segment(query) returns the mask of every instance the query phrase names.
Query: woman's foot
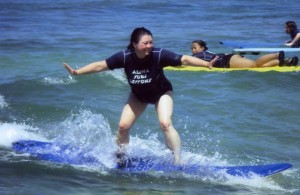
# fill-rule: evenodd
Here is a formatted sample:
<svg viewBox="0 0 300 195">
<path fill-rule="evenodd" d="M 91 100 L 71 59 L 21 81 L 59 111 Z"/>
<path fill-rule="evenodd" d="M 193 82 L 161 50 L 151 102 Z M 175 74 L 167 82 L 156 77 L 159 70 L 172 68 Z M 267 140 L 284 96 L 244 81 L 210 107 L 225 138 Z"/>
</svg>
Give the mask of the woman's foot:
<svg viewBox="0 0 300 195">
<path fill-rule="evenodd" d="M 114 154 L 116 155 L 117 163 L 117 167 L 118 169 L 122 169 L 125 168 L 127 163 L 126 162 L 126 156 L 124 152 L 122 151 L 118 151 Z"/>
<path fill-rule="evenodd" d="M 296 66 L 298 63 L 298 58 L 299 57 L 295 56 L 291 58 L 288 63 L 288 66 Z"/>
</svg>

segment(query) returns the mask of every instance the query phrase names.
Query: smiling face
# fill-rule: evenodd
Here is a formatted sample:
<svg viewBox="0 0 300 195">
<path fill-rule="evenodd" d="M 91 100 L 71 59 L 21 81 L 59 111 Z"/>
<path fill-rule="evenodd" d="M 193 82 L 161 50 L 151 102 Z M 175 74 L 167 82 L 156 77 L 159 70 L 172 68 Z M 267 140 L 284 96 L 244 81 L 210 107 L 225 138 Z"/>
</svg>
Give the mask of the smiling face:
<svg viewBox="0 0 300 195">
<path fill-rule="evenodd" d="M 146 35 L 142 35 L 138 43 L 133 43 L 133 44 L 135 51 L 136 54 L 138 58 L 142 59 L 148 56 L 152 50 L 153 48 L 153 39 L 151 35 L 144 34 Z"/>
<path fill-rule="evenodd" d="M 204 50 L 205 48 L 197 43 L 198 42 L 193 42 L 192 45 L 191 50 L 192 48 L 192 54 L 198 53 Z"/>
</svg>

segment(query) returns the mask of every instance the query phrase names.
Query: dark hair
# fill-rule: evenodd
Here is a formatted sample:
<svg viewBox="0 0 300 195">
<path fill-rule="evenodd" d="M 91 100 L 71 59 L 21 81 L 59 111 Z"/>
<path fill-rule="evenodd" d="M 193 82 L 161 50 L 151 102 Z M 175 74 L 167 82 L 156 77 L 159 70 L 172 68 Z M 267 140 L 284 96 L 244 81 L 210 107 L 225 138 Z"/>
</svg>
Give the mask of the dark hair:
<svg viewBox="0 0 300 195">
<path fill-rule="evenodd" d="M 150 35 L 152 38 L 152 34 L 151 31 L 150 31 L 147 29 L 143 27 L 138 28 L 134 29 L 131 35 L 130 43 L 129 44 L 127 48 L 128 49 L 132 49 L 134 48 L 133 43 L 138 43 L 143 35 Z"/>
<path fill-rule="evenodd" d="M 206 46 L 206 42 L 202 40 L 195 40 L 191 43 L 196 43 L 205 48 L 204 49 L 204 50 L 208 50 L 208 47 Z"/>
<path fill-rule="evenodd" d="M 293 21 L 288 21 L 284 24 L 291 30 L 296 30 L 297 28 L 297 26 L 295 22 Z"/>
</svg>

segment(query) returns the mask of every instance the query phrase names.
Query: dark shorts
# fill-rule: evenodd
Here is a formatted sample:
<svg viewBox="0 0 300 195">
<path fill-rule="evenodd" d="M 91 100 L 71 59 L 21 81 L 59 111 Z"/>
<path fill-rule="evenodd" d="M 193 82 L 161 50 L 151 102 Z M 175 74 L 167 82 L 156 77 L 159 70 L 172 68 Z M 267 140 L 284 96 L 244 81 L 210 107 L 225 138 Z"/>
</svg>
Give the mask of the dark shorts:
<svg viewBox="0 0 300 195">
<path fill-rule="evenodd" d="M 230 60 L 233 55 L 236 55 L 234 54 L 227 54 L 223 56 L 222 57 L 222 58 L 216 61 L 213 67 L 220 68 L 230 68 Z"/>
<path fill-rule="evenodd" d="M 133 93 L 141 102 L 146 103 L 153 104 L 157 103 L 161 96 L 165 94 L 165 93 L 169 91 L 173 91 L 173 88 L 171 83 L 166 79 L 166 80 L 161 81 L 160 86 L 156 87 L 154 91 L 150 89 L 151 90 L 144 91 L 144 93 L 143 94 L 132 91 Z M 151 93 L 148 93 L 149 92 Z"/>
<path fill-rule="evenodd" d="M 297 41 L 294 45 L 290 46 L 293 48 L 300 48 L 300 41 Z"/>
</svg>

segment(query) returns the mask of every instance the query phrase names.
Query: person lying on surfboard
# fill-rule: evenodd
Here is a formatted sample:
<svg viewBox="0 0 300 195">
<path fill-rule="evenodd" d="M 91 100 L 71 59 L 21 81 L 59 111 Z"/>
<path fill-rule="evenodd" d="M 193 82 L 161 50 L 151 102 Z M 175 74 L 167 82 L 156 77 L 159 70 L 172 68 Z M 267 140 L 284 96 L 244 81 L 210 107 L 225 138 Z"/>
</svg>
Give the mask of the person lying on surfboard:
<svg viewBox="0 0 300 195">
<path fill-rule="evenodd" d="M 208 48 L 205 41 L 201 40 L 196 40 L 192 42 L 192 53 L 194 57 L 197 57 L 203 60 L 207 61 L 211 61 L 216 56 L 220 57 L 219 58 L 214 65 L 214 67 L 219 68 L 254 68 L 263 67 L 282 66 L 286 65 L 291 66 L 297 65 L 298 63 L 298 57 L 293 57 L 289 60 L 285 60 L 285 52 L 281 51 L 277 53 L 267 54 L 262 56 L 255 60 L 253 60 L 240 56 L 242 55 L 236 54 L 216 54 L 212 52 L 208 51 Z"/>
<path fill-rule="evenodd" d="M 285 24 L 285 32 L 291 36 L 291 40 L 290 40 L 284 43 L 286 44 L 284 45 L 295 48 L 299 48 L 300 46 L 300 31 L 297 27 L 296 23 L 293 21 L 287 21 Z"/>
<path fill-rule="evenodd" d="M 173 152 L 175 164 L 180 164 L 180 153 L 181 143 L 179 134 L 173 126 L 171 117 L 173 112 L 173 89 L 171 84 L 164 74 L 163 67 L 170 66 L 178 66 L 183 65 L 200 66 L 212 68 L 214 63 L 217 59 L 217 57 L 209 62 L 187 55 L 177 54 L 165 49 L 154 47 L 152 33 L 147 29 L 143 27 L 134 29 L 131 35 L 130 43 L 126 49 L 118 52 L 105 60 L 94 62 L 76 70 L 64 62 L 65 68 L 73 75 L 78 75 L 99 72 L 107 70 L 113 70 L 119 68 L 124 68 L 127 79 L 131 89 L 127 102 L 124 107 L 120 118 L 116 140 L 119 149 L 116 154 L 119 161 L 121 163 L 125 153 L 125 149 L 129 142 L 129 133 L 130 129 L 134 124 L 137 119 L 145 110 L 148 104 L 154 104 L 156 109 L 160 126 L 165 136 L 166 142 L 169 149 Z"/>
</svg>

